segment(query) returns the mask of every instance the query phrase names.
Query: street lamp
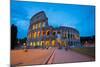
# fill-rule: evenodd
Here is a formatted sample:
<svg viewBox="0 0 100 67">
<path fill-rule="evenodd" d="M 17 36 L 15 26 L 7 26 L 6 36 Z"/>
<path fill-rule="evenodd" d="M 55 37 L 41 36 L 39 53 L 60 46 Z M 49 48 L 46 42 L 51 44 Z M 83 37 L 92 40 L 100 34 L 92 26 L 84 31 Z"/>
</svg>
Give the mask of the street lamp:
<svg viewBox="0 0 100 67">
<path fill-rule="evenodd" d="M 24 51 L 27 52 L 27 47 L 26 43 L 23 43 L 24 47 Z"/>
</svg>

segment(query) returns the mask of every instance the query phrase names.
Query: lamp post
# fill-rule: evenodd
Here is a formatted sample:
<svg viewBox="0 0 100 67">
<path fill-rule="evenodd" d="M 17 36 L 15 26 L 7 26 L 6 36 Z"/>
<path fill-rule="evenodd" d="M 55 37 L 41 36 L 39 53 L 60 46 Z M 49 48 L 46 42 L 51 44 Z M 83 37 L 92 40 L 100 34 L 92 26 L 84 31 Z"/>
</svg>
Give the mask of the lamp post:
<svg viewBox="0 0 100 67">
<path fill-rule="evenodd" d="M 26 43 L 23 43 L 24 47 L 24 51 L 27 52 L 27 47 Z"/>
</svg>

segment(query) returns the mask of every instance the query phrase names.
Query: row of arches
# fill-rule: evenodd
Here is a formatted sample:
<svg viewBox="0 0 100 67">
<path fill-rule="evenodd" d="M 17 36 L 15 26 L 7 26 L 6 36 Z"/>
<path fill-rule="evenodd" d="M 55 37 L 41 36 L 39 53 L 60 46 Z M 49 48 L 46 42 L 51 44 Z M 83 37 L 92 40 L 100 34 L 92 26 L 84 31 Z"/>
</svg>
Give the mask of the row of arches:
<svg viewBox="0 0 100 67">
<path fill-rule="evenodd" d="M 61 33 L 61 32 L 58 31 L 46 30 L 47 31 L 44 30 L 40 31 L 35 32 L 37 31 L 34 32 L 30 32 L 28 35 L 28 38 L 31 39 L 40 38 L 41 35 L 42 37 L 46 35 L 47 36 L 51 35 L 52 36 L 56 36 L 56 34 L 60 34 L 63 39 L 65 38 L 72 39 L 79 39 L 80 38 L 78 34 L 74 34 L 66 32 Z"/>
<path fill-rule="evenodd" d="M 34 47 L 38 46 L 39 47 L 43 47 L 43 46 L 48 47 L 52 46 L 51 47 L 63 46 L 67 46 L 69 44 L 65 41 L 58 40 L 60 41 L 56 40 L 46 40 L 44 41 L 36 41 L 30 42 L 29 46 Z"/>
</svg>

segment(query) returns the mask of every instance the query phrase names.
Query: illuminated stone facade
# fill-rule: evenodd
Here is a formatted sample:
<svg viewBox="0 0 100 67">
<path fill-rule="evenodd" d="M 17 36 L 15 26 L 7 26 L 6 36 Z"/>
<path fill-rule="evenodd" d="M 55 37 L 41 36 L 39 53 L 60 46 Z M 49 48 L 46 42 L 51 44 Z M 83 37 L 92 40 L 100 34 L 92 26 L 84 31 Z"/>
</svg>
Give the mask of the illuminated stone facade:
<svg viewBox="0 0 100 67">
<path fill-rule="evenodd" d="M 53 47 L 62 46 L 60 47 L 73 46 L 79 46 L 80 44 L 80 39 L 79 32 L 75 29 L 70 27 L 66 27 L 62 26 L 55 28 L 51 26 L 49 26 L 48 21 L 48 19 L 44 11 L 42 11 L 38 13 L 33 16 L 30 21 L 30 24 L 27 36 L 27 46 L 30 47 L 34 47 L 32 48 L 37 47 L 51 47 L 49 46 Z"/>
</svg>

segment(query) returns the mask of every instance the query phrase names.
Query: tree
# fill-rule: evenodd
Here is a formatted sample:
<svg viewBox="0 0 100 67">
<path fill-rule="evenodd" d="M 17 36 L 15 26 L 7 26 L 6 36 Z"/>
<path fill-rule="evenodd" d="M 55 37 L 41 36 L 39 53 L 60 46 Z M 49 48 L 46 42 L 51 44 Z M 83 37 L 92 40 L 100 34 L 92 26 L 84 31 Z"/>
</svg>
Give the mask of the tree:
<svg viewBox="0 0 100 67">
<path fill-rule="evenodd" d="M 18 30 L 17 29 L 17 25 L 16 27 L 13 23 L 11 26 L 11 49 L 14 49 L 17 45 L 17 34 Z"/>
</svg>

